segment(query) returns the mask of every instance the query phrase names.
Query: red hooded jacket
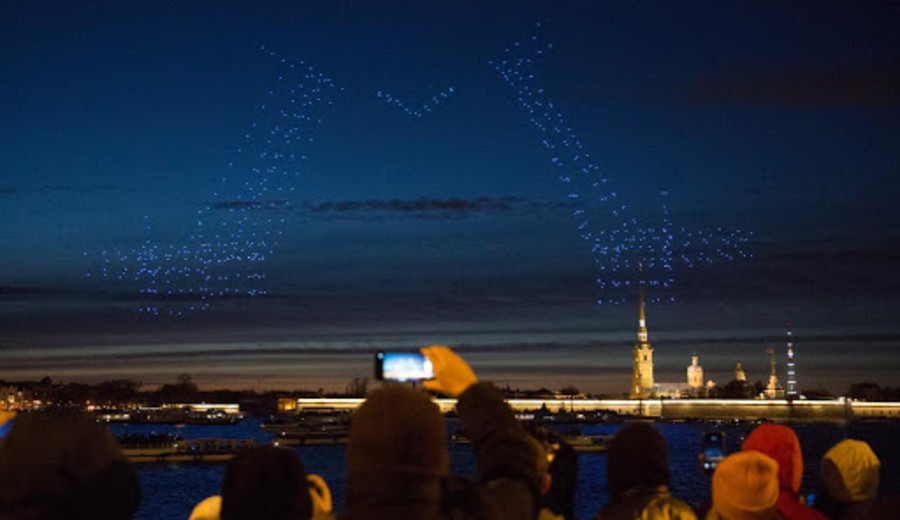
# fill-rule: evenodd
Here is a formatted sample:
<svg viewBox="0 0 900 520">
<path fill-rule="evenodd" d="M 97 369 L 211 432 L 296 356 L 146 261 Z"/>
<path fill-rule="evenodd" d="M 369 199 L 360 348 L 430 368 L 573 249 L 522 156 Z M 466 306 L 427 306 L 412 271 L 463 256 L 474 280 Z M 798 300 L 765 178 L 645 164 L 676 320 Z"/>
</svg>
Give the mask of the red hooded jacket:
<svg viewBox="0 0 900 520">
<path fill-rule="evenodd" d="M 774 459 L 779 465 L 778 479 L 780 491 L 778 501 L 778 509 L 781 515 L 787 520 L 828 520 L 825 516 L 816 510 L 801 503 L 799 496 L 799 492 L 803 471 L 803 461 L 801 449 L 798 437 L 791 428 L 780 425 L 765 424 L 758 427 L 747 437 L 742 446 L 742 450 L 746 451 L 750 450 L 760 452 Z"/>
</svg>

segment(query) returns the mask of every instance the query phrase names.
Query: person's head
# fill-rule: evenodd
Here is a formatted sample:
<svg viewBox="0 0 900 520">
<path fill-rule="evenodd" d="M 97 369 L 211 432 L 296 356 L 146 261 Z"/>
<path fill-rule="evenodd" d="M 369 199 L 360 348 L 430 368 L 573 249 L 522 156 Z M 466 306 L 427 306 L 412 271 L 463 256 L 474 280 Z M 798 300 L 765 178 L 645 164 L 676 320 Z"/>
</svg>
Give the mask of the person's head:
<svg viewBox="0 0 900 520">
<path fill-rule="evenodd" d="M 222 500 L 220 495 L 215 495 L 206 498 L 196 505 L 192 511 L 188 520 L 220 520 L 221 506 Z"/>
<path fill-rule="evenodd" d="M 778 476 L 780 489 L 794 493 L 799 492 L 803 471 L 803 460 L 799 440 L 795 432 L 790 428 L 786 426 L 770 424 L 765 424 L 757 427 L 744 441 L 742 447 L 743 451 L 756 451 L 764 454 L 776 461 L 779 467 Z"/>
<path fill-rule="evenodd" d="M 306 520 L 312 517 L 313 509 L 305 470 L 295 450 L 270 446 L 258 446 L 246 450 L 238 454 L 227 466 L 222 490 L 221 513 L 221 520 L 251 520 L 261 518 L 269 520 Z"/>
<path fill-rule="evenodd" d="M 428 479 L 438 479 L 447 475 L 449 468 L 444 419 L 438 408 L 424 392 L 405 385 L 386 385 L 370 393 L 364 403 L 355 413 L 352 419 L 347 454 L 350 492 L 354 492 L 354 482 L 365 480 L 370 487 L 373 478 L 384 481 L 403 479 L 413 479 L 421 481 Z"/>
<path fill-rule="evenodd" d="M 670 477 L 666 444 L 661 434 L 649 424 L 640 422 L 626 424 L 615 436 L 610 445 L 607 456 L 609 491 L 614 500 L 630 489 L 651 489 L 668 485 Z"/>
<path fill-rule="evenodd" d="M 756 451 L 741 451 L 728 456 L 717 465 L 712 480 L 712 494 L 713 508 L 717 517 L 723 520 L 766 520 L 777 518 L 777 504 L 779 493 L 778 476 L 779 466 L 773 459 Z"/>
<path fill-rule="evenodd" d="M 0 510 L 11 517 L 107 520 L 124 520 L 132 518 L 140 502 L 140 487 L 137 474 L 124 458 L 115 441 L 104 426 L 77 411 L 54 410 L 19 415 L 0 445 Z"/>
<path fill-rule="evenodd" d="M 861 502 L 875 499 L 878 493 L 879 483 L 880 461 L 867 443 L 858 440 L 846 439 L 833 446 L 824 456 L 820 468 L 820 472 L 823 494 L 833 501 L 840 503 L 850 503 Z"/>
</svg>

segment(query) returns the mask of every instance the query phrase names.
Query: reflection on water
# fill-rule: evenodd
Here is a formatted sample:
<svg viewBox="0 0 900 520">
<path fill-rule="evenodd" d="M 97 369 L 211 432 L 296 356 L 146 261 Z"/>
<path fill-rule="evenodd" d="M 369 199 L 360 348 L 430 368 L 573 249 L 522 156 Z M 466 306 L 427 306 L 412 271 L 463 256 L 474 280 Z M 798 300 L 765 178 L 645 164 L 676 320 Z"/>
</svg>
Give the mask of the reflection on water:
<svg viewBox="0 0 900 520">
<path fill-rule="evenodd" d="M 140 520 L 186 519 L 192 507 L 204 497 L 218 493 L 224 471 L 224 464 L 139 465 L 143 494 L 141 507 L 136 518 Z M 804 492 L 814 492 L 818 473 L 818 462 L 828 448 L 843 438 L 851 437 L 868 441 L 882 461 L 882 493 L 900 495 L 900 449 L 894 439 L 900 425 L 888 421 L 842 425 L 827 423 L 794 425 L 803 446 L 805 463 Z M 696 505 L 709 499 L 709 478 L 700 471 L 696 457 L 700 450 L 703 432 L 712 427 L 704 424 L 663 424 L 656 424 L 668 443 L 674 493 Z M 590 519 L 608 499 L 606 491 L 606 458 L 604 453 L 587 453 L 579 455 L 579 480 L 576 498 L 576 514 L 579 519 Z M 111 425 L 112 433 L 178 433 L 187 438 L 213 437 L 224 438 L 254 438 L 260 441 L 268 441 L 269 435 L 259 429 L 259 420 L 249 418 L 236 426 L 185 426 L 181 428 L 163 425 Z M 340 512 L 346 492 L 344 446 L 340 445 L 297 447 L 307 471 L 321 474 L 331 486 L 336 506 Z M 471 478 L 474 474 L 474 458 L 468 445 L 454 445 L 450 448 L 452 472 Z M 725 428 L 728 452 L 738 450 L 746 427 L 731 426 Z M 585 434 L 614 434 L 622 425 L 596 425 L 582 428 Z"/>
</svg>

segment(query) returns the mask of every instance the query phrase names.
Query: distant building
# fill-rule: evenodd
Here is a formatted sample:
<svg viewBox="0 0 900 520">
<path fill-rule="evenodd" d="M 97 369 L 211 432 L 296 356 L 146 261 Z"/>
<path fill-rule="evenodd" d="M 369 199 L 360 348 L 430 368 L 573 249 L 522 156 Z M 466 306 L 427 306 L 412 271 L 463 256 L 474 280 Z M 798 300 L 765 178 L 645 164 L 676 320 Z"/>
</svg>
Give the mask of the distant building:
<svg viewBox="0 0 900 520">
<path fill-rule="evenodd" d="M 277 402 L 277 409 L 278 413 L 297 413 L 297 400 L 294 398 L 279 398 Z"/>
<path fill-rule="evenodd" d="M 17 388 L 12 386 L 2 386 L 0 389 L 0 410 L 14 410 L 17 399 L 17 395 L 19 392 Z"/>
<path fill-rule="evenodd" d="M 693 393 L 688 385 L 684 383 L 678 383 L 658 382 L 654 390 L 654 396 L 658 398 L 667 399 L 678 399 L 688 397 L 692 397 Z"/>
<path fill-rule="evenodd" d="M 707 393 L 704 383 L 704 375 L 702 366 L 699 365 L 699 356 L 694 352 L 691 357 L 692 364 L 687 367 L 686 372 L 687 392 L 690 397 L 698 397 L 705 396 Z"/>
<path fill-rule="evenodd" d="M 654 397 L 656 390 L 654 382 L 653 348 L 648 340 L 648 330 L 646 324 L 645 302 L 642 288 L 639 288 L 639 315 L 638 340 L 633 349 L 633 376 L 630 395 L 631 399 L 640 399 Z"/>
<path fill-rule="evenodd" d="M 703 377 L 703 368 L 698 363 L 699 356 L 695 353 L 691 355 L 692 364 L 687 367 L 687 383 L 690 389 L 700 389 L 704 386 Z"/>
<path fill-rule="evenodd" d="M 734 379 L 737 381 L 741 381 L 746 382 L 747 380 L 741 361 L 737 361 L 735 367 L 735 375 Z"/>
<path fill-rule="evenodd" d="M 23 390 L 13 386 L 2 386 L 0 389 L 0 410 L 6 411 L 27 410 L 41 405 L 41 401 L 34 398 L 34 393 L 28 390 Z"/>
</svg>

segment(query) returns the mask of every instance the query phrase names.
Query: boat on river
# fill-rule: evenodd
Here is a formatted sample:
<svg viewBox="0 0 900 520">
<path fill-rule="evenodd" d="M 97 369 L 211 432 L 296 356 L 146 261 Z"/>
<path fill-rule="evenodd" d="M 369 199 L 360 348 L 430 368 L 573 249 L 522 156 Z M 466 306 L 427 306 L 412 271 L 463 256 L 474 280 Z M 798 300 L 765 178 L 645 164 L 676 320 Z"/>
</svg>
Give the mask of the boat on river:
<svg viewBox="0 0 900 520">
<path fill-rule="evenodd" d="M 573 450 L 579 453 L 589 453 L 604 452 L 608 450 L 612 437 L 611 435 L 591 435 L 569 434 L 559 436 L 559 439 L 573 448 Z M 451 442 L 457 444 L 468 444 L 472 441 L 462 433 L 458 433 L 451 436 Z"/>
<path fill-rule="evenodd" d="M 220 462 L 232 459 L 239 451 L 256 445 L 255 440 L 243 439 L 229 439 L 209 438 L 185 439 L 179 436 L 167 434 L 160 435 L 154 434 L 147 435 L 126 435 L 118 438 L 120 449 L 129 461 L 133 463 L 211 462 Z"/>
<path fill-rule="evenodd" d="M 309 412 L 286 416 L 276 416 L 261 425 L 262 430 L 272 433 L 274 444 L 284 446 L 335 444 L 346 443 L 349 437 L 350 419 L 350 413 L 343 411 L 328 411 L 324 412 Z"/>
</svg>

